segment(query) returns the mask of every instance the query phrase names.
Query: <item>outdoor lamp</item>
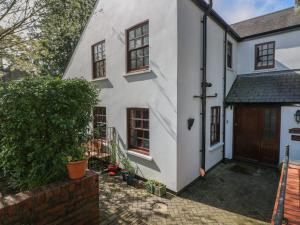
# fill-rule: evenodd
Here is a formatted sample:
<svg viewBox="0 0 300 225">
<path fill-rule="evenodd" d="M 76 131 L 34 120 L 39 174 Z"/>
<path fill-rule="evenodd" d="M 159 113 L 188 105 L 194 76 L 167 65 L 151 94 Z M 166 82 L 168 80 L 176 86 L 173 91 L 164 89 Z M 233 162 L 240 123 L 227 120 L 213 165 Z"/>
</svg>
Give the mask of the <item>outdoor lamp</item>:
<svg viewBox="0 0 300 225">
<path fill-rule="evenodd" d="M 297 110 L 295 114 L 295 121 L 298 123 L 300 123 L 300 110 Z"/>
</svg>

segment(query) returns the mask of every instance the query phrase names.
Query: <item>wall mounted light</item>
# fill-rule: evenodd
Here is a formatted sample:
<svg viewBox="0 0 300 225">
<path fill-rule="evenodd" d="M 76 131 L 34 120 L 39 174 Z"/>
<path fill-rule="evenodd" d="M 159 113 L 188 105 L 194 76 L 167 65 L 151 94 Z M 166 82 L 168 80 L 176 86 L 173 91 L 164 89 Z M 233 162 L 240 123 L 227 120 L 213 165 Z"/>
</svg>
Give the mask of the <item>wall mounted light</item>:
<svg viewBox="0 0 300 225">
<path fill-rule="evenodd" d="M 188 130 L 192 130 L 191 129 L 193 126 L 195 120 L 193 118 L 189 118 L 188 121 Z"/>
<path fill-rule="evenodd" d="M 300 110 L 297 110 L 294 116 L 295 116 L 295 121 L 298 123 L 300 123 Z"/>
</svg>

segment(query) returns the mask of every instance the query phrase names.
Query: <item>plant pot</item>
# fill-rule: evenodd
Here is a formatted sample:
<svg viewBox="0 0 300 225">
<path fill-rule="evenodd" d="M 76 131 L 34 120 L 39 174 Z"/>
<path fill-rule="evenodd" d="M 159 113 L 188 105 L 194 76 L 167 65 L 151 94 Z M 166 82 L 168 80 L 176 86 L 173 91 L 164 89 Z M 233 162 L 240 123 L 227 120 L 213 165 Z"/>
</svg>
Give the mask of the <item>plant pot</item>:
<svg viewBox="0 0 300 225">
<path fill-rule="evenodd" d="M 135 185 L 136 181 L 135 175 L 129 174 L 128 173 L 127 178 L 126 180 L 128 185 L 133 186 Z"/>
<path fill-rule="evenodd" d="M 109 164 L 108 167 L 108 171 L 111 172 L 115 172 L 116 173 L 119 167 L 117 165 Z"/>
<path fill-rule="evenodd" d="M 123 181 L 127 181 L 127 176 L 128 178 L 129 172 L 125 170 L 121 172 L 123 180 Z"/>
<path fill-rule="evenodd" d="M 80 161 L 72 162 L 67 163 L 67 167 L 68 173 L 69 178 L 73 180 L 80 179 L 85 176 L 85 174 L 87 167 L 88 160 L 84 160 Z"/>
<path fill-rule="evenodd" d="M 154 194 L 154 189 L 155 189 L 153 184 L 146 184 L 146 188 L 148 192 L 148 193 L 153 194 Z"/>
<path fill-rule="evenodd" d="M 154 194 L 160 197 L 167 195 L 166 194 L 166 186 L 164 185 L 160 186 L 154 186 Z"/>
</svg>

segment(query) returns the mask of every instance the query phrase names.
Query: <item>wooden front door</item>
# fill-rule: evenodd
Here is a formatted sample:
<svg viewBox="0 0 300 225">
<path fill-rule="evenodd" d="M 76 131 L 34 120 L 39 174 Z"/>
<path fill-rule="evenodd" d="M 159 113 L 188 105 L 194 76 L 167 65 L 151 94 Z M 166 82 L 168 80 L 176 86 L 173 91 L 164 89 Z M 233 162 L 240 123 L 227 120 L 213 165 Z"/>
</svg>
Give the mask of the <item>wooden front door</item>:
<svg viewBox="0 0 300 225">
<path fill-rule="evenodd" d="M 248 160 L 262 163 L 274 165 L 278 163 L 279 159 L 280 137 L 280 107 L 270 106 L 265 107 L 259 106 L 236 106 L 234 114 L 234 158 Z"/>
</svg>

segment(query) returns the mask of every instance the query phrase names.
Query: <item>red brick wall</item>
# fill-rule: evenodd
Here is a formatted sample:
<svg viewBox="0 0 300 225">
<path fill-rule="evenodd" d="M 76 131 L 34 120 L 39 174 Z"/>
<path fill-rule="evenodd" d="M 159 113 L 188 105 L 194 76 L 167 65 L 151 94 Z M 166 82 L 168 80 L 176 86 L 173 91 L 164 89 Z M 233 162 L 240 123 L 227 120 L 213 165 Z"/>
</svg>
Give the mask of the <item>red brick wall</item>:
<svg viewBox="0 0 300 225">
<path fill-rule="evenodd" d="M 85 177 L 81 180 L 60 182 L 46 186 L 32 192 L 24 192 L 2 198 L 0 198 L 0 225 L 13 225 L 17 224 L 34 225 L 50 224 L 61 225 L 94 225 L 99 224 L 99 183 L 97 174 L 89 171 Z"/>
</svg>

